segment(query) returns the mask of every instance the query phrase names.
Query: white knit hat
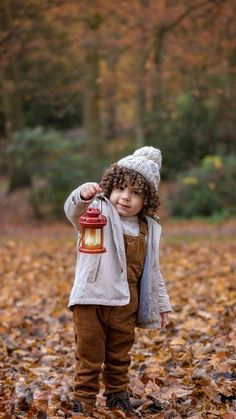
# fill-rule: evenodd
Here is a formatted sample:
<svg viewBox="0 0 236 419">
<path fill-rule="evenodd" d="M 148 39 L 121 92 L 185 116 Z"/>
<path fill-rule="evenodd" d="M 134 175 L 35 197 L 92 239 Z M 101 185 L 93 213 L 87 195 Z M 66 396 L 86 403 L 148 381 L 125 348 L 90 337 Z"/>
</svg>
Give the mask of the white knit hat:
<svg viewBox="0 0 236 419">
<path fill-rule="evenodd" d="M 146 146 L 136 150 L 133 154 L 123 158 L 117 162 L 119 166 L 134 170 L 141 174 L 147 180 L 153 184 L 157 191 L 159 186 L 160 178 L 160 172 L 162 160 L 161 151 L 151 146 Z"/>
</svg>

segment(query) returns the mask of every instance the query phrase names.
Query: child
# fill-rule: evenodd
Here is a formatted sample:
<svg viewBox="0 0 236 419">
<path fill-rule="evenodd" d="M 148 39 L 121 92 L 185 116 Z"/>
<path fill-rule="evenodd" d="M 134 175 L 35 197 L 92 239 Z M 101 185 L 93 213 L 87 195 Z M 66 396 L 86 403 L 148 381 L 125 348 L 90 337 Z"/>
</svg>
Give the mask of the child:
<svg viewBox="0 0 236 419">
<path fill-rule="evenodd" d="M 136 417 L 127 392 L 130 360 L 129 352 L 134 342 L 135 326 L 150 328 L 165 328 L 171 308 L 164 281 L 159 270 L 159 244 L 161 228 L 155 215 L 159 205 L 158 186 L 160 181 L 161 153 L 158 149 L 146 146 L 135 151 L 133 155 L 123 158 L 106 170 L 102 177 L 100 184 L 92 182 L 84 184 L 72 192 L 65 203 L 65 214 L 78 231 L 80 231 L 79 218 L 88 206 L 98 206 L 93 202 L 97 194 L 103 194 L 99 197 L 103 202 L 102 211 L 108 221 L 104 229 L 106 253 L 98 254 L 78 254 L 74 284 L 70 295 L 69 306 L 73 313 L 76 347 L 76 370 L 72 408 L 73 413 L 92 414 L 99 388 L 99 375 L 101 371 L 104 383 L 107 406 L 111 409 L 121 409 L 131 417 Z"/>
</svg>

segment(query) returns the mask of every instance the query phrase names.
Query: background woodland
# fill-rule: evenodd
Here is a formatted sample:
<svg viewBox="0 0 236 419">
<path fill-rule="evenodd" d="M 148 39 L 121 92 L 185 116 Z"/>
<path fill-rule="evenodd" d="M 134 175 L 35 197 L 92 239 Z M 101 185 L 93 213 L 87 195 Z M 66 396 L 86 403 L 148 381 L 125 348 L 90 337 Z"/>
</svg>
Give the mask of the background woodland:
<svg viewBox="0 0 236 419">
<path fill-rule="evenodd" d="M 211 168 L 222 169 L 210 176 L 208 171 L 203 183 L 212 185 L 206 193 L 205 202 L 217 192 L 215 179 L 220 178 L 235 154 L 235 70 L 236 56 L 235 31 L 236 3 L 232 0 L 160 0 L 121 0 L 114 2 L 103 0 L 80 1 L 74 0 L 2 0 L 0 7 L 0 83 L 1 89 L 0 112 L 0 144 L 1 152 L 0 169 L 2 174 L 7 174 L 7 189 L 11 191 L 22 185 L 31 186 L 31 201 L 37 216 L 44 212 L 40 206 L 43 201 L 50 205 L 49 197 L 53 189 L 57 197 L 52 205 L 53 212 L 60 212 L 62 200 L 60 190 L 68 191 L 82 181 L 100 177 L 102 171 L 109 163 L 143 145 L 151 145 L 161 148 L 164 158 L 162 179 L 176 180 L 179 173 L 201 166 L 205 156 L 218 156 L 221 162 L 217 165 L 214 159 L 210 161 Z M 218 201 L 213 208 L 195 208 L 182 214 L 182 210 L 172 210 L 184 216 L 196 214 L 207 215 L 220 211 L 228 215 L 230 204 L 220 191 Z M 227 189 L 232 190 L 231 185 L 235 180 L 235 173 L 231 170 L 227 177 Z M 185 182 L 193 186 L 195 174 L 189 173 Z M 203 193 L 199 190 L 196 199 Z M 209 159 L 202 169 L 209 165 Z"/>
</svg>

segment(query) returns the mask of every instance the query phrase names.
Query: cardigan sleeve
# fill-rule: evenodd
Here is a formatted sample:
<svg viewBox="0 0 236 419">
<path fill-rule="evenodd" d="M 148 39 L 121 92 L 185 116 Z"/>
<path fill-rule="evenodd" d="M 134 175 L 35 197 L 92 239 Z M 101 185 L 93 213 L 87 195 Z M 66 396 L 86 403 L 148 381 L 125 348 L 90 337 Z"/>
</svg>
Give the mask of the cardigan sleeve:
<svg viewBox="0 0 236 419">
<path fill-rule="evenodd" d="M 77 231 L 81 231 L 81 228 L 79 222 L 79 218 L 91 203 L 93 202 L 94 198 L 90 200 L 84 200 L 82 199 L 80 194 L 81 186 L 79 187 L 73 191 L 71 193 L 68 197 L 64 205 L 64 209 L 66 216 L 68 219 L 74 226 Z"/>
</svg>

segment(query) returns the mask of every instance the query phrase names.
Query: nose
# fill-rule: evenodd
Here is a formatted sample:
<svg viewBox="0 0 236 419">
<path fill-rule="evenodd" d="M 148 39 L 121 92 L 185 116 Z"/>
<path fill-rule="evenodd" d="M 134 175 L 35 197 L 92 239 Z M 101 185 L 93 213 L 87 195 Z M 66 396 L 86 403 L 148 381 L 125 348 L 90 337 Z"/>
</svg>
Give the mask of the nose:
<svg viewBox="0 0 236 419">
<path fill-rule="evenodd" d="M 124 189 L 122 192 L 122 196 L 121 194 L 122 199 L 127 200 L 129 200 L 130 196 L 130 194 L 128 189 Z"/>
</svg>

